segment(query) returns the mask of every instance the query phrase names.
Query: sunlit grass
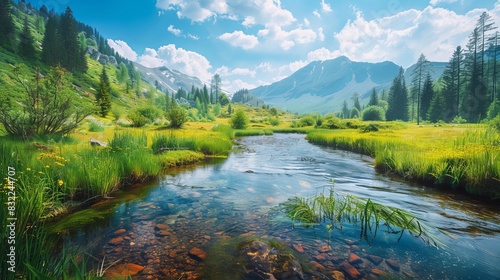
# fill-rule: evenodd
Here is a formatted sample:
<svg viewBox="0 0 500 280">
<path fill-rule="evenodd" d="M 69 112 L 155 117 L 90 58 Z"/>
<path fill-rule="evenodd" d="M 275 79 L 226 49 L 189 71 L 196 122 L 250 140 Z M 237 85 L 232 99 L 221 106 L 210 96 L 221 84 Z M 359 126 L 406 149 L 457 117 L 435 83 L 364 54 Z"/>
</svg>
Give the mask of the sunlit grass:
<svg viewBox="0 0 500 280">
<path fill-rule="evenodd" d="M 312 143 L 323 145 L 338 149 L 347 150 L 368 155 L 375 157 L 375 166 L 381 170 L 395 173 L 406 179 L 465 189 L 470 193 L 478 195 L 486 195 L 492 198 L 500 197 L 500 137 L 498 133 L 484 126 L 476 125 L 463 125 L 465 126 L 444 127 L 424 126 L 426 127 L 411 126 L 407 128 L 391 129 L 382 129 L 376 132 L 363 133 L 358 130 L 320 130 L 309 132 L 307 138 Z"/>
</svg>

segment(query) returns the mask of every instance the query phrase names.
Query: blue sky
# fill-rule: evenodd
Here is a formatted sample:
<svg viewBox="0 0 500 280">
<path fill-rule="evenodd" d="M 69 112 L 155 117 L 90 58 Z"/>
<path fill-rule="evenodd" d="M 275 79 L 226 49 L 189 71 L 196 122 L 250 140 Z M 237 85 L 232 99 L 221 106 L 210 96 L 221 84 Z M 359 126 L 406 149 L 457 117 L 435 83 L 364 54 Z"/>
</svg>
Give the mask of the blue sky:
<svg viewBox="0 0 500 280">
<path fill-rule="evenodd" d="M 353 1 L 337 0 L 135 0 L 124 1 L 112 0 L 89 1 L 52 0 L 46 6 L 62 11 L 66 5 L 70 6 L 78 20 L 97 28 L 115 49 L 125 57 L 150 67 L 166 66 L 200 78 L 207 83 L 215 72 L 221 75 L 225 90 L 235 91 L 241 88 L 252 88 L 280 80 L 312 61 L 330 59 L 344 55 L 355 61 L 379 62 L 389 60 L 406 67 L 414 63 L 422 52 L 432 61 L 447 61 L 457 45 L 465 46 L 468 36 L 481 13 L 487 11 L 500 25 L 500 1 L 454 0 L 398 0 L 376 1 L 357 0 Z"/>
</svg>

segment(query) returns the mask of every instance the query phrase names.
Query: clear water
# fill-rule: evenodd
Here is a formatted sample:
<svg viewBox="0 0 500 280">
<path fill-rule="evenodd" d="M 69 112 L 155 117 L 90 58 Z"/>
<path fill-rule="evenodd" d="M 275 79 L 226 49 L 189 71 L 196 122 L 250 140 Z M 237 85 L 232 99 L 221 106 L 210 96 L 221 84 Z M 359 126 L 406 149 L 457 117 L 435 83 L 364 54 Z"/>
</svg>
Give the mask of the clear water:
<svg viewBox="0 0 500 280">
<path fill-rule="evenodd" d="M 282 241 L 290 246 L 299 245 L 304 249 L 302 256 L 309 261 L 317 261 L 325 267 L 324 275 L 330 276 L 333 270 L 343 271 L 339 265 L 353 253 L 363 258 L 363 263 L 357 269 L 366 277 L 376 277 L 372 269 L 377 269 L 389 277 L 400 278 L 414 277 L 421 279 L 498 279 L 500 275 L 500 212 L 499 207 L 456 195 L 450 195 L 431 188 L 401 182 L 375 172 L 371 158 L 312 145 L 305 140 L 303 135 L 276 135 L 272 136 L 250 137 L 240 140 L 235 152 L 227 159 L 196 167 L 175 170 L 161 178 L 152 186 L 146 186 L 117 194 L 117 199 L 94 208 L 113 207 L 112 213 L 99 223 L 83 227 L 67 236 L 67 243 L 75 247 L 83 248 L 98 260 L 105 259 L 106 266 L 123 263 L 133 263 L 146 267 L 136 278 L 167 279 L 196 278 L 205 264 L 217 257 L 209 254 L 204 262 L 189 256 L 189 250 L 196 247 L 208 252 L 220 242 L 243 235 Z M 297 226 L 292 230 L 291 222 L 273 208 L 293 196 L 313 196 L 330 187 L 332 178 L 335 178 L 334 191 L 369 198 L 377 202 L 407 210 L 429 225 L 447 233 L 434 232 L 446 246 L 438 249 L 424 244 L 421 239 L 405 235 L 398 241 L 400 236 L 379 231 L 370 243 L 359 239 L 360 229 L 354 225 L 344 224 L 342 230 L 336 229 L 331 233 L 330 251 L 326 260 L 316 260 L 321 248 L 329 243 L 327 231 L 323 226 L 308 228 Z M 385 261 L 377 265 L 367 259 L 368 254 L 394 260 L 401 266 L 399 270 L 391 269 Z M 118 229 L 125 229 L 127 233 L 118 235 L 124 239 L 117 245 L 109 244 Z M 161 233 L 158 224 L 167 225 L 166 232 Z"/>
</svg>

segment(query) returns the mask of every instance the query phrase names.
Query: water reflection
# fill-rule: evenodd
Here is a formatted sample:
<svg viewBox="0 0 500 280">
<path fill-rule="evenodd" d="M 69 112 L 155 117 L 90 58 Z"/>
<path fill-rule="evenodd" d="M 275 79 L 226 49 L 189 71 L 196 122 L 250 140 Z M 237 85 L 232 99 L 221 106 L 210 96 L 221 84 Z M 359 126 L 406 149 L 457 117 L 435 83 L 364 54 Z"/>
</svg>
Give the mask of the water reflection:
<svg viewBox="0 0 500 280">
<path fill-rule="evenodd" d="M 392 275 L 397 278 L 410 276 L 430 279 L 495 278 L 500 272 L 498 265 L 500 252 L 500 219 L 496 207 L 455 195 L 451 197 L 436 190 L 397 181 L 375 172 L 369 158 L 350 153 L 335 151 L 307 144 L 302 135 L 276 135 L 241 139 L 241 151 L 230 156 L 227 160 L 193 168 L 181 168 L 162 177 L 156 185 L 133 189 L 118 195 L 106 205 L 94 206 L 98 210 L 112 205 L 113 212 L 101 221 L 84 226 L 68 237 L 68 244 L 87 247 L 89 252 L 101 261 L 105 256 L 107 265 L 132 263 L 144 268 L 137 277 L 150 276 L 162 279 L 185 277 L 196 277 L 206 262 L 189 253 L 194 247 L 206 252 L 217 242 L 247 235 L 281 241 L 312 262 L 312 266 L 329 275 L 334 271 L 346 272 L 352 253 L 362 260 L 351 265 L 364 277 L 372 277 Z M 329 232 L 325 227 L 292 229 L 290 221 L 272 209 L 294 195 L 312 196 L 331 186 L 331 178 L 335 178 L 335 192 L 355 195 L 407 210 L 431 226 L 449 231 L 450 235 L 438 236 L 450 248 L 441 250 L 426 246 L 420 239 L 405 235 L 398 241 L 399 236 L 379 233 L 370 245 L 359 240 L 360 229 L 345 223 L 342 229 Z M 330 238 L 330 249 L 326 247 Z"/>
</svg>

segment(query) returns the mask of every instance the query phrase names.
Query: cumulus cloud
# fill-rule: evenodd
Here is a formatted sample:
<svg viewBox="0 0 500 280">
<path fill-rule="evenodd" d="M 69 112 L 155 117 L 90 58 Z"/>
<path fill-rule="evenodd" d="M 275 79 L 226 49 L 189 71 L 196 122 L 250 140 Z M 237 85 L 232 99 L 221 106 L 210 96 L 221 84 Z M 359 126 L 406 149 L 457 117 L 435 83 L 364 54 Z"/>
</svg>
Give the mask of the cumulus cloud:
<svg viewBox="0 0 500 280">
<path fill-rule="evenodd" d="M 465 46 L 467 38 L 480 15 L 485 9 L 475 9 L 464 15 L 460 15 L 450 10 L 429 6 L 422 10 L 407 10 L 394 15 L 372 20 L 366 20 L 361 12 L 357 12 L 356 19 L 347 23 L 340 32 L 336 33 L 335 37 L 339 43 L 339 53 L 347 56 L 354 60 L 373 62 L 378 62 L 384 60 L 391 60 L 406 67 L 414 63 L 422 52 L 430 61 L 448 61 L 453 51 L 458 45 Z M 500 19 L 500 4 L 497 3 L 492 11 L 489 11 L 494 20 Z"/>
<path fill-rule="evenodd" d="M 188 75 L 197 77 L 204 81 L 209 81 L 212 75 L 209 71 L 212 67 L 207 59 L 202 55 L 192 51 L 188 51 L 182 48 L 177 48 L 173 43 L 162 47 L 157 50 L 146 48 L 143 54 L 138 58 L 137 62 L 147 67 L 155 68 L 156 67 L 165 66 L 169 68 L 178 70 Z"/>
<path fill-rule="evenodd" d="M 242 24 L 242 25 L 248 27 L 252 26 L 256 24 L 255 18 L 251 16 L 247 16 L 247 18 L 246 16 Z"/>
<path fill-rule="evenodd" d="M 137 59 L 137 53 L 134 51 L 132 49 L 126 42 L 120 40 L 116 40 L 108 39 L 107 41 L 109 46 L 115 50 L 121 56 L 131 61 L 136 61 Z"/>
<path fill-rule="evenodd" d="M 244 24 L 256 24 L 269 25 L 278 24 L 283 26 L 287 26 L 296 20 L 293 16 L 291 12 L 281 7 L 280 1 L 274 0 L 246 1 L 212 0 L 199 1 L 183 0 L 156 0 L 156 7 L 161 10 L 176 10 L 178 18 L 186 18 L 190 19 L 194 22 L 202 22 L 212 17 L 219 16 L 235 20 L 239 18 L 237 15 L 241 15 L 241 18 L 245 18 Z"/>
<path fill-rule="evenodd" d="M 321 27 L 319 28 L 318 29 L 318 38 L 320 41 L 324 41 L 325 40 L 325 36 L 323 30 L 323 28 Z"/>
<path fill-rule="evenodd" d="M 430 4 L 434 6 L 442 3 L 449 3 L 447 4 L 453 3 L 459 1 L 457 0 L 430 0 Z"/>
<path fill-rule="evenodd" d="M 275 41 L 280 42 L 280 47 L 284 50 L 288 50 L 297 44 L 305 44 L 314 42 L 318 36 L 314 30 L 308 28 L 304 29 L 300 27 L 289 31 L 284 30 L 279 26 L 271 26 L 267 29 L 259 30 L 258 35 Z"/>
<path fill-rule="evenodd" d="M 331 4 L 325 3 L 325 0 L 322 0 L 321 3 L 321 7 L 323 12 L 328 13 L 328 12 L 332 12 L 332 9 L 330 5 Z M 432 0 L 434 1 L 436 0 Z"/>
<path fill-rule="evenodd" d="M 313 13 L 313 15 L 320 19 L 322 18 L 320 13 L 316 10 L 314 10 Z"/>
<path fill-rule="evenodd" d="M 219 39 L 227 42 L 233 46 L 238 47 L 240 47 L 244 49 L 251 49 L 258 45 L 259 43 L 258 38 L 255 36 L 246 34 L 241 31 L 235 31 L 232 33 L 225 33 L 221 35 L 218 37 Z"/>
<path fill-rule="evenodd" d="M 182 32 L 180 29 L 176 29 L 173 25 L 170 25 L 167 29 L 167 31 L 173 34 L 177 37 L 181 36 Z"/>
</svg>

